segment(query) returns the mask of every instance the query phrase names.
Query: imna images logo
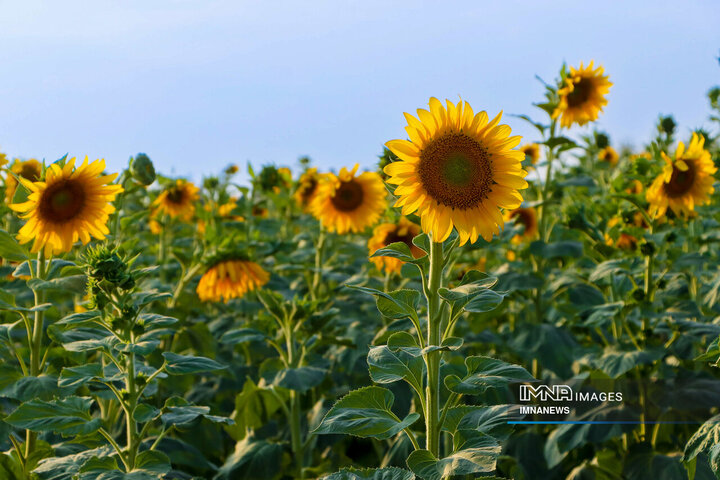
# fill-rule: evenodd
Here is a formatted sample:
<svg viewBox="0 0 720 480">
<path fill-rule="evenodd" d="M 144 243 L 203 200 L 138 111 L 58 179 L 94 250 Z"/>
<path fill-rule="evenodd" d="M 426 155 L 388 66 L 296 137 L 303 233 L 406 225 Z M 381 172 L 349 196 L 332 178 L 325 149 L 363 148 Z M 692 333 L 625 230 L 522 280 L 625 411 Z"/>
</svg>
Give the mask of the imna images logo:
<svg viewBox="0 0 720 480">
<path fill-rule="evenodd" d="M 575 391 L 568 385 L 559 384 L 555 385 L 539 385 L 537 386 L 522 384 L 519 389 L 519 398 L 521 402 L 530 402 L 534 400 L 540 403 L 545 403 L 549 402 L 562 404 L 559 406 L 539 406 L 535 405 L 529 406 L 520 406 L 520 414 L 535 414 L 566 415 L 570 414 L 570 405 L 562 405 L 563 402 L 573 404 L 588 402 L 622 402 L 622 392 Z"/>
</svg>

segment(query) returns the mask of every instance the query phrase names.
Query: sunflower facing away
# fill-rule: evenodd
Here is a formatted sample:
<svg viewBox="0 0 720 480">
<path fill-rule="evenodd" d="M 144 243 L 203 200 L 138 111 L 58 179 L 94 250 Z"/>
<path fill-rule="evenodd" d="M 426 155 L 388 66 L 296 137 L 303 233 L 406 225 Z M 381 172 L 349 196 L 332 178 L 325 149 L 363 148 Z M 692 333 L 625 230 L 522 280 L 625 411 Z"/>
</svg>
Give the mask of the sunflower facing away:
<svg viewBox="0 0 720 480">
<path fill-rule="evenodd" d="M 421 257 L 426 254 L 412 243 L 412 239 L 419 234 L 421 230 L 419 226 L 409 220 L 405 217 L 401 217 L 397 223 L 384 223 L 379 225 L 374 228 L 372 237 L 368 241 L 368 249 L 370 256 L 376 251 L 389 245 L 396 242 L 403 242 L 410 248 L 413 255 L 416 259 Z M 381 257 L 374 257 L 370 259 L 380 271 L 384 269 L 389 273 L 400 273 L 402 266 L 404 262 L 396 258 L 383 256 Z"/>
<path fill-rule="evenodd" d="M 397 185 L 395 193 L 399 198 L 395 205 L 402 208 L 402 214 L 407 215 L 417 211 L 424 231 L 432 235 L 433 242 L 441 242 L 448 238 L 453 228 L 457 229 L 462 245 L 469 240 L 475 242 L 480 235 L 489 242 L 504 224 L 499 208 L 511 209 L 519 207 L 523 200 L 518 191 L 529 186 L 523 178 L 528 174 L 520 165 L 526 154 L 513 148 L 519 144 L 521 138 L 517 136 L 510 137 L 511 128 L 500 124 L 501 113 L 489 122 L 485 111 L 475 114 L 468 103 L 460 101 L 456 105 L 447 100 L 447 109 L 437 98 L 430 98 L 430 110 L 418 109 L 418 118 L 406 113 L 408 124 L 406 128 L 410 140 L 393 140 L 386 143 L 387 147 L 402 160 L 385 167 L 384 171 L 390 176 L 388 183 Z"/>
<path fill-rule="evenodd" d="M 26 202 L 9 205 L 14 210 L 21 213 L 20 217 L 29 220 L 19 231 L 18 239 L 21 244 L 27 243 L 33 240 L 32 253 L 44 249 L 46 255 L 70 251 L 74 243 L 79 240 L 86 245 L 90 240 L 91 236 L 103 240 L 109 231 L 106 225 L 109 215 L 115 210 L 111 203 L 123 189 L 120 185 L 110 184 L 118 174 L 102 175 L 105 165 L 104 160 L 98 160 L 88 163 L 87 156 L 81 166 L 74 168 L 75 158 L 71 159 L 62 167 L 56 163 L 46 169 L 44 181 L 33 182 L 21 177 L 20 181 L 31 192 Z"/>
<path fill-rule="evenodd" d="M 582 62 L 578 68 L 570 67 L 570 72 L 564 80 L 564 86 L 558 90 L 559 102 L 552 115 L 553 119 L 560 117 L 561 127 L 568 128 L 574 124 L 583 125 L 597 119 L 602 109 L 607 103 L 606 95 L 613 84 L 609 81 L 607 75 L 603 75 L 604 71 L 602 66 L 594 68 L 592 60 L 586 68 Z"/>
<path fill-rule="evenodd" d="M 269 281 L 270 275 L 257 263 L 242 259 L 228 259 L 215 262 L 201 278 L 196 290 L 201 301 L 222 301 L 226 303 L 233 298 L 241 298 L 248 292 L 260 288 Z"/>
<path fill-rule="evenodd" d="M 16 175 L 32 182 L 38 181 L 42 173 L 42 166 L 40 162 L 35 159 L 30 159 L 25 161 L 15 160 L 10 167 L 10 171 Z M 6 190 L 5 194 L 7 204 L 11 203 L 15 194 L 18 183 L 14 175 L 8 173 L 5 180 Z"/>
<path fill-rule="evenodd" d="M 536 208 L 529 207 L 527 208 L 519 208 L 506 212 L 505 219 L 509 222 L 514 221 L 515 223 L 524 227 L 523 232 L 514 236 L 511 241 L 516 244 L 528 239 L 532 239 L 538 234 L 538 222 Z"/>
<path fill-rule="evenodd" d="M 156 208 L 157 213 L 161 215 L 165 213 L 172 217 L 187 221 L 191 219 L 195 212 L 195 203 L 199 197 L 198 193 L 199 189 L 192 183 L 179 178 L 175 183 L 167 187 L 157 198 L 153 203 Z"/>
<path fill-rule="evenodd" d="M 653 182 L 647 191 L 646 198 L 650 205 L 650 214 L 656 218 L 663 217 L 669 207 L 677 216 L 686 216 L 691 214 L 696 206 L 708 203 L 714 190 L 713 185 L 714 179 L 713 175 L 717 169 L 714 165 L 708 150 L 704 149 L 704 136 L 693 133 L 690 143 L 686 150 L 684 142 L 679 142 L 675 155 L 674 161 L 662 151 L 662 156 L 665 161 L 665 165 L 662 172 Z"/>
<path fill-rule="evenodd" d="M 351 171 L 343 167 L 338 175 L 330 173 L 325 175 L 317 187 L 315 195 L 310 204 L 310 212 L 317 218 L 327 230 L 341 234 L 349 232 L 359 232 L 376 223 L 387 207 L 386 190 L 381 178 L 376 172 L 365 172 L 356 176 L 359 165 L 356 164 Z"/>
<path fill-rule="evenodd" d="M 298 185 L 294 195 L 295 201 L 303 210 L 307 210 L 315 194 L 320 180 L 320 176 L 317 171 L 317 168 L 309 168 L 301 175 L 298 181 Z"/>
</svg>

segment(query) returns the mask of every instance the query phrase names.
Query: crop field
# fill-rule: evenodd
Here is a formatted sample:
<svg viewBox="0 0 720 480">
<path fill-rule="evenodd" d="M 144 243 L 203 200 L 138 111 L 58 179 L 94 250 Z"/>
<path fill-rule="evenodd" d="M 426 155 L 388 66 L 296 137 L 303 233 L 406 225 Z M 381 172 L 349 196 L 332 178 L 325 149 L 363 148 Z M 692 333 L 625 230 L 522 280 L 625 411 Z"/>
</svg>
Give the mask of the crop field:
<svg viewBox="0 0 720 480">
<path fill-rule="evenodd" d="M 0 197 L 0 480 L 305 479 L 350 480 L 475 479 L 560 480 L 702 480 L 720 478 L 720 204 L 715 186 L 720 152 L 720 88 L 708 83 L 707 118 L 702 129 L 678 125 L 672 115 L 659 116 L 652 136 L 626 148 L 594 125 L 612 99 L 613 75 L 597 61 L 562 65 L 524 115 L 503 114 L 461 99 L 421 98 L 414 112 L 397 112 L 396 121 L 408 134 L 378 147 L 379 160 L 366 169 L 347 163 L 324 169 L 305 156 L 292 165 L 239 162 L 197 178 L 168 177 L 154 167 L 151 153 L 134 155 L 123 171 L 110 171 L 103 160 L 80 155 L 41 160 L 0 155 Z M 533 138 L 514 136 L 507 124 L 531 124 Z"/>
</svg>

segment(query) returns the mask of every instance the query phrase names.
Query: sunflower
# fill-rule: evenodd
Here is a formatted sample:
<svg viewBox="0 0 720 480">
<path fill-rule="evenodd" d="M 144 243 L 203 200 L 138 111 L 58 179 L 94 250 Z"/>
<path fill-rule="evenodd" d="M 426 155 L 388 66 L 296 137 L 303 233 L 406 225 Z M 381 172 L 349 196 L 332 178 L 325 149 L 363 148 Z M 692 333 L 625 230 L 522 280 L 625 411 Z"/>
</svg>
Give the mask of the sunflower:
<svg viewBox="0 0 720 480">
<path fill-rule="evenodd" d="M 607 146 L 599 151 L 598 155 L 598 159 L 602 161 L 607 162 L 613 166 L 617 165 L 619 158 L 617 151 L 611 146 Z"/>
<path fill-rule="evenodd" d="M 268 218 L 269 214 L 269 210 L 261 205 L 257 204 L 252 207 L 251 212 L 252 215 L 259 218 Z"/>
<path fill-rule="evenodd" d="M 31 181 L 20 176 L 21 183 L 31 192 L 25 203 L 11 204 L 9 208 L 22 213 L 21 217 L 29 220 L 18 232 L 18 240 L 22 245 L 33 240 L 32 253 L 44 249 L 46 255 L 70 251 L 74 243 L 80 239 L 86 245 L 90 240 L 91 236 L 103 240 L 109 231 L 106 225 L 110 213 L 116 211 L 110 203 L 124 189 L 119 185 L 110 184 L 118 174 L 102 175 L 105 165 L 104 160 L 97 160 L 89 164 L 87 156 L 81 166 L 74 168 L 75 158 L 71 159 L 62 167 L 56 163 L 51 165 L 45 172 L 44 181 Z"/>
<path fill-rule="evenodd" d="M 379 225 L 374 228 L 372 237 L 368 240 L 368 248 L 370 256 L 376 251 L 389 245 L 396 242 L 403 242 L 409 247 L 414 257 L 419 258 L 426 254 L 412 243 L 412 239 L 420 233 L 420 227 L 405 217 L 401 217 L 397 223 L 384 223 Z M 381 257 L 374 257 L 370 259 L 380 271 L 384 269 L 389 273 L 399 273 L 404 262 L 396 258 L 383 256 Z"/>
<path fill-rule="evenodd" d="M 18 160 L 16 159 L 10 167 L 10 171 L 13 173 L 7 173 L 5 182 L 6 188 L 5 194 L 7 204 L 11 203 L 15 194 L 18 183 L 15 176 L 23 178 L 32 182 L 38 181 L 42 174 L 42 165 L 37 159 L 31 159 L 24 161 Z"/>
<path fill-rule="evenodd" d="M 594 69 L 592 60 L 586 68 L 581 63 L 579 68 L 570 67 L 570 72 L 564 79 L 564 86 L 558 89 L 559 102 L 552 115 L 552 119 L 560 118 L 561 127 L 568 128 L 574 124 L 583 125 L 597 119 L 602 109 L 607 103 L 606 96 L 612 84 L 608 79 L 608 75 L 603 75 L 604 71 L 602 65 Z"/>
<path fill-rule="evenodd" d="M 0 167 L 2 167 L 8 163 L 7 155 L 5 153 L 1 152 L 0 153 Z"/>
<path fill-rule="evenodd" d="M 222 301 L 226 303 L 233 298 L 241 298 L 248 292 L 258 289 L 268 282 L 270 275 L 258 263 L 239 258 L 216 261 L 201 278 L 196 290 L 201 301 Z"/>
<path fill-rule="evenodd" d="M 402 214 L 408 215 L 416 211 L 421 218 L 422 229 L 432 235 L 433 241 L 441 242 L 448 238 L 453 228 L 458 230 L 461 245 L 470 240 L 474 243 L 480 235 L 489 242 L 504 224 L 499 208 L 513 209 L 520 206 L 523 197 L 517 191 L 528 187 L 524 178 L 527 174 L 520 164 L 525 157 L 523 152 L 512 149 L 520 143 L 520 136 L 509 137 L 511 130 L 507 125 L 499 125 L 501 113 L 489 122 L 485 111 L 475 114 L 469 104 L 461 101 L 456 105 L 448 101 L 446 109 L 437 98 L 430 98 L 430 110 L 418 109 L 419 120 L 408 113 L 404 114 L 409 124 L 406 129 L 411 140 L 393 140 L 386 143 L 387 147 L 402 160 L 385 167 L 384 171 L 390 176 L 388 183 L 398 185 L 394 194 L 400 197 L 394 206 L 402 207 Z"/>
<path fill-rule="evenodd" d="M 307 211 L 312 200 L 315 194 L 321 177 L 318 173 L 316 168 L 309 168 L 301 175 L 298 181 L 298 185 L 294 195 L 295 200 L 302 209 Z"/>
<path fill-rule="evenodd" d="M 160 215 L 166 213 L 172 217 L 176 217 L 182 220 L 187 221 L 191 219 L 195 212 L 195 202 L 199 199 L 198 188 L 192 183 L 182 179 L 177 179 L 175 183 L 167 187 L 157 198 L 153 203 Z"/>
<path fill-rule="evenodd" d="M 520 234 L 514 236 L 511 241 L 514 243 L 520 243 L 525 239 L 532 239 L 538 234 L 538 220 L 535 208 L 530 207 L 526 208 L 519 208 L 505 212 L 505 220 L 509 222 L 512 221 L 524 227 L 524 231 Z"/>
<path fill-rule="evenodd" d="M 376 223 L 386 208 L 386 189 L 379 174 L 372 172 L 365 172 L 356 176 L 359 165 L 356 164 L 352 170 L 342 168 L 338 176 L 329 172 L 318 186 L 309 207 L 310 212 L 321 221 L 322 225 L 330 231 L 342 234 L 350 231 L 359 232 Z"/>
<path fill-rule="evenodd" d="M 637 238 L 629 234 L 625 233 L 621 233 L 615 242 L 609 234 L 605 234 L 605 241 L 606 245 L 610 246 L 614 246 L 619 249 L 626 250 L 636 250 L 638 242 Z"/>
<path fill-rule="evenodd" d="M 536 143 L 532 143 L 521 146 L 518 150 L 525 154 L 525 159 L 531 161 L 529 162 L 533 165 L 537 164 L 540 158 L 540 146 Z"/>
<path fill-rule="evenodd" d="M 708 150 L 704 149 L 704 136 L 693 133 L 690 143 L 686 150 L 684 142 L 679 142 L 675 155 L 674 161 L 662 151 L 662 156 L 665 161 L 665 165 L 662 172 L 653 182 L 647 191 L 646 198 L 650 205 L 650 213 L 654 218 L 664 217 L 668 207 L 678 216 L 689 216 L 694 210 L 695 206 L 708 203 L 714 190 L 713 185 L 714 179 L 713 175 L 717 169 L 714 165 Z"/>
<path fill-rule="evenodd" d="M 625 191 L 626 193 L 631 194 L 641 194 L 644 188 L 643 184 L 639 180 L 635 179 L 630 182 L 630 186 Z"/>
</svg>

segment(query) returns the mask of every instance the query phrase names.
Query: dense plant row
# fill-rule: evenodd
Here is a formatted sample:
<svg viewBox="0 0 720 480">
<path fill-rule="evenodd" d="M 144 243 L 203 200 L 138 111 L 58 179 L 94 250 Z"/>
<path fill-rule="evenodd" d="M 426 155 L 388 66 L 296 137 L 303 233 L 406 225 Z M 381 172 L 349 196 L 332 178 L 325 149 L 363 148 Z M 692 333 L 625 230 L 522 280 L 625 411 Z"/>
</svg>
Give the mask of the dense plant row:
<svg viewBox="0 0 720 480">
<path fill-rule="evenodd" d="M 201 184 L 157 175 L 148 155 L 137 154 L 121 174 L 107 175 L 103 161 L 0 159 L 4 171 L 0 239 L 0 479 L 260 479 L 303 478 L 399 480 L 457 478 L 574 479 L 720 479 L 720 382 L 715 366 L 720 356 L 720 229 L 720 205 L 713 189 L 719 156 L 720 89 L 710 90 L 710 128 L 683 132 L 669 116 L 659 117 L 656 136 L 641 149 L 620 148 L 594 127 L 612 84 L 599 66 L 562 69 L 533 116 L 516 116 L 537 128 L 537 144 L 510 135 L 510 128 L 464 102 L 430 100 L 428 108 L 406 115 L 408 140 L 389 140 L 377 170 L 322 172 L 303 157 L 296 172 L 271 165 L 249 170 L 250 185 L 237 184 L 238 166 L 204 178 Z M 591 391 L 624 391 L 624 401 L 574 408 L 566 419 L 588 423 L 520 425 L 517 383 L 558 382 Z"/>
</svg>

